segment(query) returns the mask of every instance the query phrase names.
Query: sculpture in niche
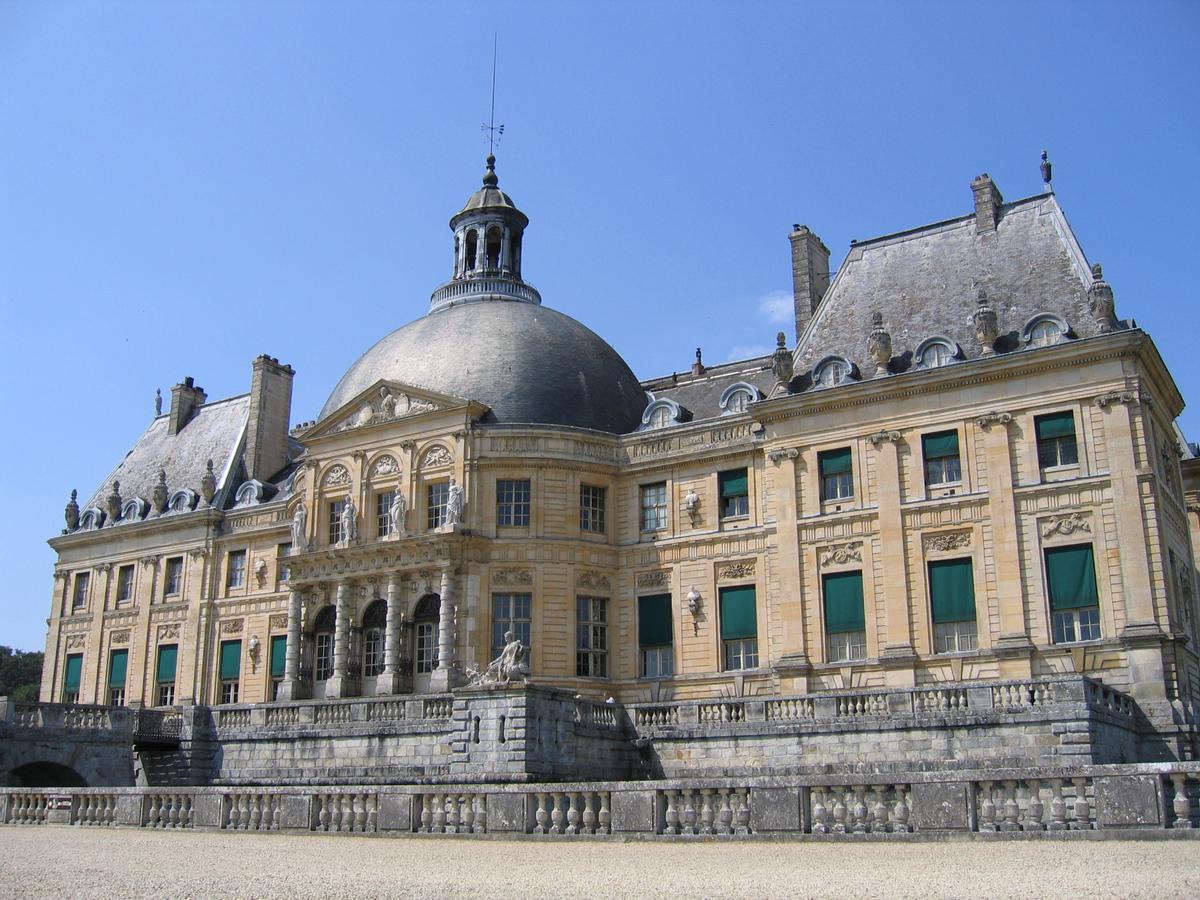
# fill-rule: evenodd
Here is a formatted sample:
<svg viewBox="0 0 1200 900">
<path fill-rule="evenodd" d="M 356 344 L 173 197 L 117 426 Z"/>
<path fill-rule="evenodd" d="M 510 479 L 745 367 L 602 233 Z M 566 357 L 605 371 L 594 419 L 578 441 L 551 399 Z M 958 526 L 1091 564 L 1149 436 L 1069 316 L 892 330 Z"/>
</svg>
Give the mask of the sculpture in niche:
<svg viewBox="0 0 1200 900">
<path fill-rule="evenodd" d="M 261 557 L 256 559 L 254 570 L 257 584 L 261 588 L 265 583 L 268 572 L 268 567 L 266 561 Z"/>
<path fill-rule="evenodd" d="M 492 685 L 506 685 L 513 682 L 526 683 L 530 674 L 527 661 L 527 650 L 521 641 L 517 639 L 512 631 L 507 631 L 504 636 L 506 643 L 500 655 L 489 664 L 483 672 L 474 672 L 469 682 L 471 686 Z"/>
<path fill-rule="evenodd" d="M 389 535 L 394 538 L 406 536 L 405 518 L 407 510 L 407 502 L 403 492 L 397 489 L 394 494 L 389 510 L 389 522 L 390 526 Z"/>
<path fill-rule="evenodd" d="M 347 497 L 341 511 L 340 520 L 340 529 L 343 545 L 349 545 L 357 542 L 357 511 L 352 497 Z"/>
<path fill-rule="evenodd" d="M 302 498 L 294 511 L 291 526 L 292 554 L 307 551 L 307 509 Z"/>
<path fill-rule="evenodd" d="M 451 477 L 448 490 L 445 519 L 444 524 L 452 528 L 461 525 L 464 505 L 464 493 L 462 487 Z"/>
<path fill-rule="evenodd" d="M 694 527 L 698 518 L 701 499 L 693 488 L 689 487 L 688 491 L 684 498 L 685 509 Z"/>
<path fill-rule="evenodd" d="M 69 500 L 64 512 L 68 530 L 73 531 L 79 526 L 80 514 L 79 507 L 77 503 L 77 490 L 72 489 Z"/>
</svg>

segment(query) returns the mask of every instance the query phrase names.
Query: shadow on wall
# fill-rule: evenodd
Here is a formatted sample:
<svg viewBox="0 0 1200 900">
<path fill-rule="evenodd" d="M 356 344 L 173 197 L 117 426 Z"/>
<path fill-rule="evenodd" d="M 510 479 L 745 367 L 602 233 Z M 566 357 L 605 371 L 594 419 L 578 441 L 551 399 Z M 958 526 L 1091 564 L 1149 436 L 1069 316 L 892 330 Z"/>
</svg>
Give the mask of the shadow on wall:
<svg viewBox="0 0 1200 900">
<path fill-rule="evenodd" d="M 6 780 L 9 787 L 88 787 L 86 780 L 74 769 L 64 765 L 50 762 L 34 762 L 22 765 L 10 771 Z"/>
</svg>

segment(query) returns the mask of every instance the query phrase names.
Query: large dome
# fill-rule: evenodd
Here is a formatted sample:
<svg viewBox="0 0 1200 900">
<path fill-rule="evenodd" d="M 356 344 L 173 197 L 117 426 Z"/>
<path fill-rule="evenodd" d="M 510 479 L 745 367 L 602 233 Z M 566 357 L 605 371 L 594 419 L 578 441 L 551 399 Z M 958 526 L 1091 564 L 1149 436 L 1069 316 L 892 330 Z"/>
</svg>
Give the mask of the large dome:
<svg viewBox="0 0 1200 900">
<path fill-rule="evenodd" d="M 530 423 L 579 427 L 622 434 L 636 429 L 646 404 L 644 390 L 626 363 L 601 337 L 570 317 L 537 304 L 516 300 L 489 299 L 443 306 L 387 335 L 356 361 L 335 388 L 321 411 L 322 419 L 382 378 L 485 403 L 492 409 L 485 422 Z"/>
</svg>

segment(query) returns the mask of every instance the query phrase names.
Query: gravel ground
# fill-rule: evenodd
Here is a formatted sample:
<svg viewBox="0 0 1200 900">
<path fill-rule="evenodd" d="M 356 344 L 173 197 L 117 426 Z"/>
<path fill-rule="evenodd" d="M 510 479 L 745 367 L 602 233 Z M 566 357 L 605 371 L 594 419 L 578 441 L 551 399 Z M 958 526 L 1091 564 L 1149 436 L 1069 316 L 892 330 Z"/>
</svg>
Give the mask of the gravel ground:
<svg viewBox="0 0 1200 900">
<path fill-rule="evenodd" d="M 579 841 L 479 840 L 448 838 L 379 839 L 323 836 L 11 827 L 0 829 L 0 897 L 342 898 L 393 897 L 654 897 L 955 897 L 1200 897 L 1200 844 L 1195 841 L 1043 841 L 908 843 Z"/>
</svg>

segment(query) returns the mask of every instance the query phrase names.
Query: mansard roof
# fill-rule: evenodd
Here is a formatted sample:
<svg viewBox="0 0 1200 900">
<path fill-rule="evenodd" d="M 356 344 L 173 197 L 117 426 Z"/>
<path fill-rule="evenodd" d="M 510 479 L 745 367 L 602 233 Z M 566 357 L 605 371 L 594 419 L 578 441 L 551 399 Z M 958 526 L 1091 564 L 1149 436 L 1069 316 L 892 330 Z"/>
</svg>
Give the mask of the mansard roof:
<svg viewBox="0 0 1200 900">
<path fill-rule="evenodd" d="M 774 384 L 770 355 L 708 367 L 699 375 L 689 372 L 659 377 L 642 382 L 642 387 L 656 399 L 671 399 L 691 413 L 693 421 L 720 417 L 723 412 L 719 403 L 725 390 L 742 381 L 757 389 L 763 399 L 768 396 Z"/>
</svg>

